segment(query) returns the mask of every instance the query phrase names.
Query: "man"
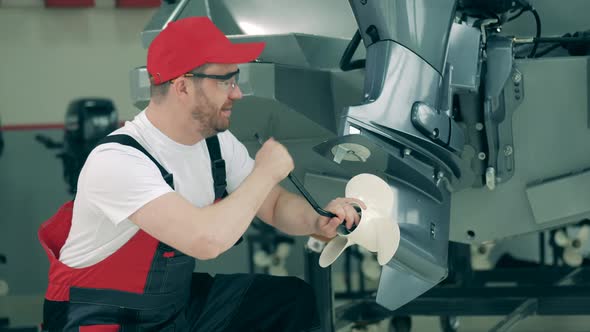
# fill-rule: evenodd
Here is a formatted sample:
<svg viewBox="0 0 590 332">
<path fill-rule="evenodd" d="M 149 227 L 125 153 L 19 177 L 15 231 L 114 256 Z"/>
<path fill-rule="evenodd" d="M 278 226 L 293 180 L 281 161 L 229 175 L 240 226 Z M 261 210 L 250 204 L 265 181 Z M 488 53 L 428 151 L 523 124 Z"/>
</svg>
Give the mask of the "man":
<svg viewBox="0 0 590 332">
<path fill-rule="evenodd" d="M 208 18 L 192 17 L 170 23 L 154 40 L 148 49 L 147 68 L 152 80 L 151 101 L 146 109 L 111 135 L 90 154 L 81 172 L 75 202 L 67 204 L 41 228 L 40 236 L 51 262 L 49 281 L 44 311 L 44 328 L 51 331 L 309 331 L 319 326 L 313 293 L 308 285 L 295 277 L 274 277 L 262 275 L 223 275 L 193 274 L 195 259 L 212 259 L 229 249 L 241 238 L 255 216 L 284 232 L 295 235 L 314 234 L 328 238 L 336 236 L 336 227 L 345 220 L 348 228 L 359 222 L 359 217 L 350 203 L 364 204 L 356 199 L 337 198 L 325 208 L 336 214 L 335 218 L 320 217 L 302 197 L 287 192 L 278 185 L 295 166 L 286 148 L 272 139 L 266 140 L 253 161 L 244 146 L 228 131 L 233 103 L 242 97 L 238 84 L 238 64 L 254 60 L 263 51 L 264 43 L 232 44 Z"/>
</svg>

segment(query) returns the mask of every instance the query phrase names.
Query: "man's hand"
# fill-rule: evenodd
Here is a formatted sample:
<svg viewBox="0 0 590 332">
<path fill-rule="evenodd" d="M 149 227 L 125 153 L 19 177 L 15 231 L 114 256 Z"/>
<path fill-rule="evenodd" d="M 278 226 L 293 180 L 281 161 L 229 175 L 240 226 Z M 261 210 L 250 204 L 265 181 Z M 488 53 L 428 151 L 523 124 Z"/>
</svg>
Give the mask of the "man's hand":
<svg viewBox="0 0 590 332">
<path fill-rule="evenodd" d="M 285 147 L 272 138 L 270 138 L 265 142 L 257 153 L 255 159 L 255 170 L 258 170 L 267 176 L 273 179 L 275 184 L 283 180 L 294 168 L 294 163 L 289 153 Z"/>
<path fill-rule="evenodd" d="M 337 216 L 332 218 L 321 216 L 318 217 L 316 224 L 317 229 L 316 234 L 330 239 L 336 236 L 338 226 L 345 221 L 347 229 L 351 229 L 354 225 L 358 225 L 360 221 L 360 216 L 355 209 L 354 205 L 360 206 L 362 210 L 366 210 L 366 205 L 361 200 L 353 198 L 336 198 L 329 203 L 324 209 L 333 213 Z"/>
</svg>

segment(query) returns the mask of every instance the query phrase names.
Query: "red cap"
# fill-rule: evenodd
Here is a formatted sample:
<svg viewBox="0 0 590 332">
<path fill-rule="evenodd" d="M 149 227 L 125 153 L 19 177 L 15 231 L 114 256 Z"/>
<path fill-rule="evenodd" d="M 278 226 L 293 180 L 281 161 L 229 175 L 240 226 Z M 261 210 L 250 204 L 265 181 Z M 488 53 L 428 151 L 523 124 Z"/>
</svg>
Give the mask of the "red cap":
<svg viewBox="0 0 590 332">
<path fill-rule="evenodd" d="M 233 44 L 213 23 L 208 17 L 189 17 L 176 21 L 170 22 L 156 37 L 149 46 L 147 56 L 147 70 L 151 77 L 153 84 L 161 84 L 184 74 L 206 63 L 213 63 L 236 64 L 249 62 L 255 60 L 262 52 L 266 43 L 262 42 Z"/>
</svg>

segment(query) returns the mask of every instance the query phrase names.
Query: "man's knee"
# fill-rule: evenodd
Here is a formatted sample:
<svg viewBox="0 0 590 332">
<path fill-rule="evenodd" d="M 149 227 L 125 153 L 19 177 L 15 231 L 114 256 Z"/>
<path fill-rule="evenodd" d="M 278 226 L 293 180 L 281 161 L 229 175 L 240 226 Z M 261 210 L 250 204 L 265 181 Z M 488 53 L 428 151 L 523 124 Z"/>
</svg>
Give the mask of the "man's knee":
<svg viewBox="0 0 590 332">
<path fill-rule="evenodd" d="M 319 314 L 314 289 L 306 282 L 293 276 L 292 284 L 296 294 L 295 302 L 294 304 L 296 309 L 294 312 L 297 317 L 296 320 L 302 324 L 299 329 L 307 331 L 319 326 Z"/>
<path fill-rule="evenodd" d="M 315 293 L 312 287 L 306 282 L 299 278 L 295 277 L 284 277 L 283 283 L 285 291 L 292 295 L 293 301 L 298 306 L 304 306 L 314 311 L 316 307 L 316 298 Z"/>
</svg>

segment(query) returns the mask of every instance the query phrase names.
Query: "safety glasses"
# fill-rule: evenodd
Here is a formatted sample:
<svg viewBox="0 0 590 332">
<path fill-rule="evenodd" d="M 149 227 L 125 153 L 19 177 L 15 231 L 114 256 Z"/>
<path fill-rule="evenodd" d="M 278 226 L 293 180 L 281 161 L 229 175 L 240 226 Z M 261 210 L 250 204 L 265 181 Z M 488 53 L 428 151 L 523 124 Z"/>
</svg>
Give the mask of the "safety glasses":
<svg viewBox="0 0 590 332">
<path fill-rule="evenodd" d="M 239 80 L 239 68 L 238 70 L 222 75 L 217 75 L 200 73 L 190 72 L 183 74 L 182 77 L 191 77 L 212 79 L 216 80 L 219 87 L 224 91 L 229 93 L 235 89 L 238 84 Z M 174 80 L 170 80 L 170 84 L 174 82 Z"/>
</svg>

